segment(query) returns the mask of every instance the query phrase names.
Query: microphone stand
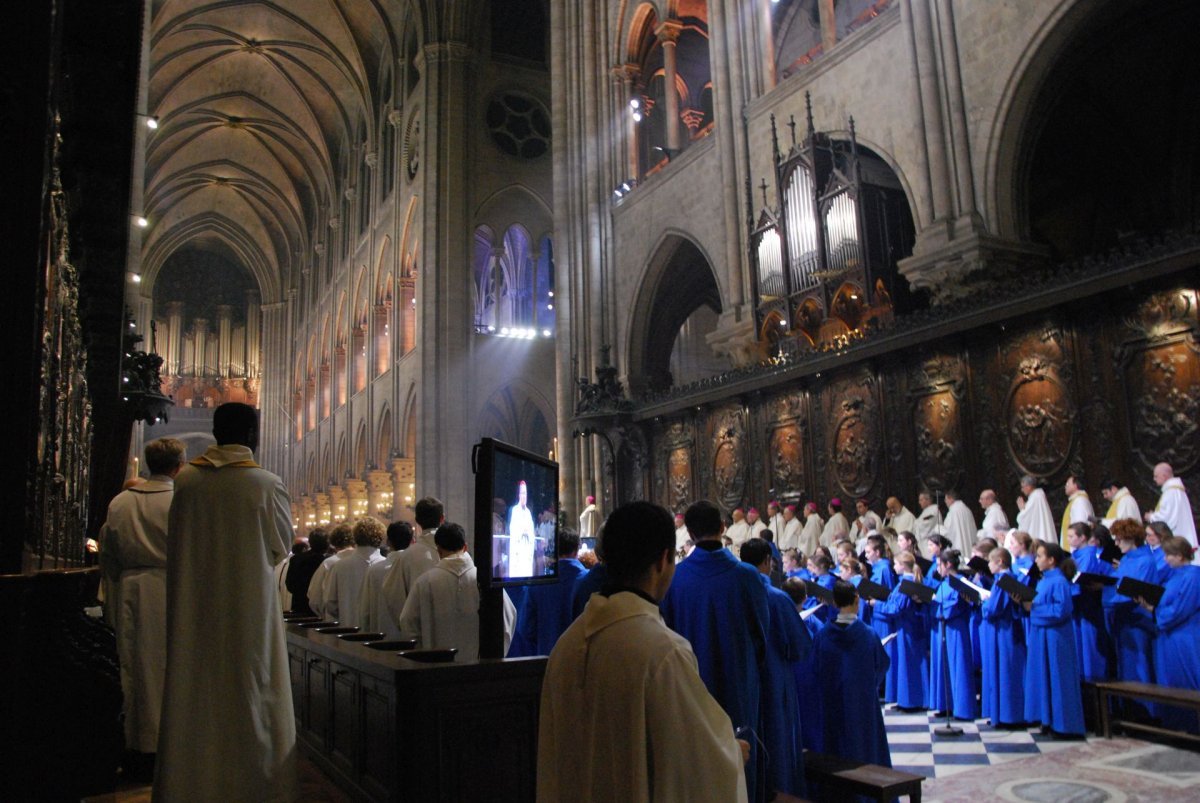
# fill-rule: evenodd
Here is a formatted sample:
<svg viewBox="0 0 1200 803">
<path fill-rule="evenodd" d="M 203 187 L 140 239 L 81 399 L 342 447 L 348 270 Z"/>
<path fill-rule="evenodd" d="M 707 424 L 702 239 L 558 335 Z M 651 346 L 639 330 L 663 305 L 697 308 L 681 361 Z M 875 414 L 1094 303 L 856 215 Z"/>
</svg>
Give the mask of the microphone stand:
<svg viewBox="0 0 1200 803">
<path fill-rule="evenodd" d="M 947 636 L 948 620 L 942 619 L 940 629 L 941 633 L 940 646 L 942 657 L 942 669 L 943 701 L 945 705 L 945 721 L 943 725 L 935 729 L 934 733 L 939 736 L 948 737 L 962 736 L 963 730 L 951 724 L 951 709 L 952 705 L 950 689 L 950 679 L 949 658 L 947 646 Z M 942 582 L 948 582 L 947 578 Z"/>
</svg>

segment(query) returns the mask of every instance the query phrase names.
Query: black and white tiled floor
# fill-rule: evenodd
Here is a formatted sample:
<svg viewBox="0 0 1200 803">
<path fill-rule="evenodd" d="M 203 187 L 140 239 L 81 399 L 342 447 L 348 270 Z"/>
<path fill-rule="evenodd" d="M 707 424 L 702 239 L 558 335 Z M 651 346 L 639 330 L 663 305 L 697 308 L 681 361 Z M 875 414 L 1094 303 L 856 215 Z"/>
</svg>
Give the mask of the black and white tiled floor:
<svg viewBox="0 0 1200 803">
<path fill-rule="evenodd" d="M 884 719 L 894 768 L 933 778 L 944 778 L 979 767 L 997 765 L 1033 755 L 1069 748 L 1080 742 L 1058 741 L 1041 734 L 1037 728 L 1027 731 L 1010 731 L 994 729 L 983 719 L 972 722 L 951 722 L 964 732 L 957 736 L 939 736 L 933 732 L 944 724 L 944 720 L 925 712 L 903 713 L 889 705 L 884 708 Z"/>
</svg>

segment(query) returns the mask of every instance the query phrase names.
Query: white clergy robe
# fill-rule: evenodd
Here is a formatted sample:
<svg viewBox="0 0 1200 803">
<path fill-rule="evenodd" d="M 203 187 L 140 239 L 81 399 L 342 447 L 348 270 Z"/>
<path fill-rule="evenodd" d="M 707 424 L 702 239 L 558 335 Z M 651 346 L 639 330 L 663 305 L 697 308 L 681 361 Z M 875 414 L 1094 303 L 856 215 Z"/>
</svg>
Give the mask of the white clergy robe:
<svg viewBox="0 0 1200 803">
<path fill-rule="evenodd" d="M 1142 517 L 1139 505 L 1127 487 L 1121 487 L 1117 493 L 1112 499 L 1104 518 L 1101 523 L 1109 529 L 1116 520 L 1127 518 L 1142 522 Z"/>
<path fill-rule="evenodd" d="M 417 578 L 408 596 L 399 621 L 400 638 L 417 640 L 419 649 L 457 649 L 455 663 L 478 661 L 480 595 L 476 579 L 477 571 L 470 554 L 463 551 L 443 557 L 432 569 Z M 508 651 L 516 621 L 515 607 L 505 592 L 503 596 L 505 636 L 504 653 Z"/>
<path fill-rule="evenodd" d="M 581 616 L 562 634 L 549 658 L 542 690 L 538 743 L 537 800 L 541 803 L 649 803 L 653 801 L 722 801 L 745 803 L 747 796 L 742 759 L 730 718 L 713 698 L 699 676 L 697 660 L 688 641 L 666 627 L 656 604 L 631 592 L 619 592 L 609 597 L 593 594 Z"/>
<path fill-rule="evenodd" d="M 914 534 L 917 538 L 918 542 L 924 542 L 931 535 L 938 531 L 942 524 L 942 519 L 940 509 L 937 504 L 932 504 L 923 509 L 920 517 L 916 520 Z"/>
<path fill-rule="evenodd" d="M 850 540 L 857 542 L 864 539 L 873 532 L 878 532 L 882 526 L 878 517 L 873 511 L 869 511 L 862 516 L 856 518 L 851 527 L 849 536 Z"/>
<path fill-rule="evenodd" d="M 778 546 L 782 550 L 800 548 L 802 525 L 801 521 L 797 518 L 793 517 L 790 521 L 785 521 L 782 532 L 777 535 Z"/>
<path fill-rule="evenodd" d="M 904 532 L 909 532 L 915 534 L 916 518 L 906 506 L 902 506 L 901 510 L 893 516 L 890 512 L 885 518 L 885 526 L 893 528 L 897 534 Z"/>
<path fill-rule="evenodd" d="M 820 544 L 832 548 L 833 544 L 839 540 L 845 539 L 849 532 L 849 525 L 844 514 L 839 511 L 831 516 L 826 522 L 822 531 L 820 538 Z"/>
<path fill-rule="evenodd" d="M 1005 529 L 1009 529 L 1009 523 L 1006 514 L 1001 506 L 998 502 L 994 502 L 986 508 L 983 520 L 977 534 L 978 539 L 989 538 L 996 538 L 996 529 L 1001 526 Z"/>
<path fill-rule="evenodd" d="M 338 562 L 330 568 L 324 591 L 326 616 L 348 626 L 360 626 L 360 614 L 358 603 L 368 567 L 373 564 L 384 560 L 377 547 L 360 545 L 346 551 Z"/>
<path fill-rule="evenodd" d="M 292 538 L 290 500 L 280 478 L 256 465 L 249 447 L 228 445 L 211 447 L 178 474 L 170 514 L 167 571 L 167 622 L 168 638 L 165 691 L 153 797 L 157 801 L 289 801 L 296 797 L 294 713 L 283 624 L 271 569 L 287 556 Z"/>
<path fill-rule="evenodd" d="M 976 542 L 977 528 L 973 515 L 966 503 L 961 500 L 956 500 L 950 506 L 947 512 L 945 524 L 945 535 L 953 547 L 959 551 L 964 561 L 969 560 L 973 546 Z"/>
<path fill-rule="evenodd" d="M 290 553 L 279 565 L 275 567 L 274 574 L 275 583 L 279 598 L 281 611 L 290 611 L 291 607 L 291 594 L 286 587 L 286 579 L 287 571 L 290 565 L 290 561 L 293 555 Z"/>
<path fill-rule="evenodd" d="M 314 573 L 310 581 L 307 593 L 310 607 L 319 616 L 333 620 L 327 609 L 328 596 L 326 592 L 329 577 L 329 573 L 342 557 L 353 548 L 348 548 L 340 551 L 326 558 Z"/>
<path fill-rule="evenodd" d="M 358 626 L 365 632 L 383 632 L 387 640 L 399 639 L 399 632 L 394 620 L 387 612 L 382 590 L 382 583 L 387 574 L 404 550 L 397 550 L 391 552 L 382 560 L 368 566 L 363 582 L 357 607 L 359 612 Z"/>
<path fill-rule="evenodd" d="M 100 566 L 110 581 L 110 596 L 105 603 L 113 608 L 112 619 L 116 635 L 122 691 L 126 748 L 143 753 L 154 753 L 157 749 L 166 659 L 166 571 L 168 540 L 168 515 L 175 485 L 171 477 L 155 475 L 142 484 L 121 492 L 111 502 L 100 535 Z"/>
<path fill-rule="evenodd" d="M 1070 525 L 1076 523 L 1088 523 L 1094 515 L 1093 507 L 1087 493 L 1081 490 L 1072 495 L 1069 499 L 1063 515 L 1060 530 L 1060 546 L 1070 553 L 1070 548 L 1067 538 L 1067 530 Z"/>
<path fill-rule="evenodd" d="M 782 513 L 778 513 L 770 517 L 767 524 L 773 535 L 776 546 L 781 548 L 780 544 L 786 524 Z"/>
<path fill-rule="evenodd" d="M 1037 487 L 1027 498 L 1024 510 L 1019 511 L 1017 517 L 1017 529 L 1029 533 L 1033 539 L 1053 543 L 1057 541 L 1058 535 L 1044 490 Z"/>
<path fill-rule="evenodd" d="M 592 538 L 598 536 L 602 525 L 602 519 L 595 504 L 589 504 L 580 515 L 580 538 Z"/>
<path fill-rule="evenodd" d="M 744 520 L 734 523 L 727 528 L 725 535 L 731 539 L 732 543 L 731 547 L 736 555 L 743 543 L 751 537 L 751 530 L 749 524 Z"/>
<path fill-rule="evenodd" d="M 806 557 L 812 556 L 821 544 L 824 522 L 818 513 L 814 512 L 806 516 L 804 525 L 798 539 L 798 547 Z"/>
<path fill-rule="evenodd" d="M 383 579 L 382 586 L 382 594 L 386 609 L 384 615 L 391 617 L 392 626 L 398 629 L 399 618 L 402 612 L 411 588 L 419 576 L 435 566 L 440 560 L 434 540 L 436 529 L 432 529 L 417 536 L 408 548 L 402 551 L 399 557 Z M 383 628 L 384 632 L 389 632 L 388 628 Z"/>
<path fill-rule="evenodd" d="M 1197 548 L 1197 534 L 1194 517 L 1183 481 L 1176 476 L 1163 483 L 1161 496 L 1155 511 L 1149 514 L 1150 521 L 1162 521 L 1170 527 L 1174 535 L 1182 537 L 1190 542 L 1193 548 Z M 1197 552 L 1193 562 L 1200 563 L 1200 552 Z"/>
<path fill-rule="evenodd" d="M 768 529 L 766 524 L 763 521 L 759 520 L 750 525 L 749 524 L 750 534 L 749 538 L 762 538 L 761 534 L 764 530 Z"/>
</svg>

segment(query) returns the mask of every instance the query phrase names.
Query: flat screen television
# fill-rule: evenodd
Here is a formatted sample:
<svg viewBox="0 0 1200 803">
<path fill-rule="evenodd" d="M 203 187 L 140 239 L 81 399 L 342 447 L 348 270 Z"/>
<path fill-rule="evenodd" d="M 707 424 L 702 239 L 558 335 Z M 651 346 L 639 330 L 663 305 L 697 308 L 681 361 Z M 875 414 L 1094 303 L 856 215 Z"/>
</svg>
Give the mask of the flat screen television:
<svg viewBox="0 0 1200 803">
<path fill-rule="evenodd" d="M 557 532 L 558 488 L 558 464 L 550 460 L 495 439 L 485 438 L 474 447 L 472 462 L 476 477 L 475 557 L 479 582 L 483 589 L 557 582 L 558 577 Z"/>
</svg>

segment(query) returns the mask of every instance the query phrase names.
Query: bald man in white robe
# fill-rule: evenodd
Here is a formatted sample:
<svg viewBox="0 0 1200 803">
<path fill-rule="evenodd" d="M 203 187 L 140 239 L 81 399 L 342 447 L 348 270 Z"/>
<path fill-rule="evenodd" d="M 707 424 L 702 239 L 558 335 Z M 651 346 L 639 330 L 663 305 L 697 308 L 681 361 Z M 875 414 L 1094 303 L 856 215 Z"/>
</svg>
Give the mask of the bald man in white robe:
<svg viewBox="0 0 1200 803">
<path fill-rule="evenodd" d="M 994 537 L 995 531 L 1000 530 L 1008 531 L 1009 527 L 1007 516 L 998 501 L 994 489 L 985 489 L 980 496 L 979 503 L 984 512 L 984 517 L 977 535 L 979 539 Z"/>
<path fill-rule="evenodd" d="M 976 543 L 978 530 L 972 513 L 967 505 L 958 497 L 958 493 L 953 490 L 947 490 L 945 496 L 948 507 L 945 524 L 945 536 L 965 559 L 969 559 L 972 549 Z"/>
<path fill-rule="evenodd" d="M 1195 519 L 1183 481 L 1174 475 L 1172 467 L 1166 463 L 1161 463 L 1155 466 L 1153 477 L 1155 482 L 1162 490 L 1160 499 L 1156 509 L 1145 516 L 1147 522 L 1162 521 L 1170 527 L 1174 535 L 1185 538 L 1196 550 L 1197 546 L 1197 534 Z M 1198 551 L 1193 562 L 1200 563 L 1200 551 Z"/>
<path fill-rule="evenodd" d="M 1025 497 L 1023 501 L 1018 501 L 1017 529 L 1028 532 L 1033 539 L 1057 544 L 1059 535 L 1045 493 L 1029 475 L 1021 479 L 1021 487 Z"/>
</svg>

